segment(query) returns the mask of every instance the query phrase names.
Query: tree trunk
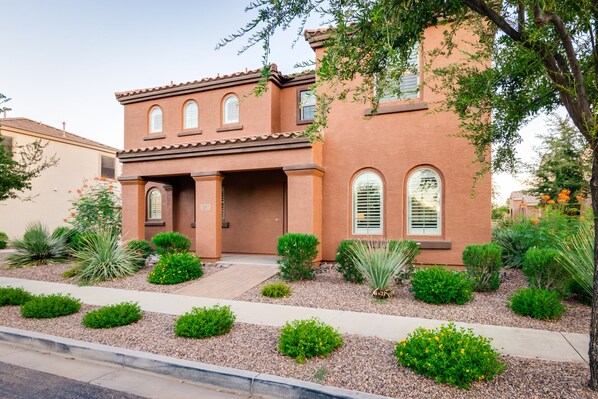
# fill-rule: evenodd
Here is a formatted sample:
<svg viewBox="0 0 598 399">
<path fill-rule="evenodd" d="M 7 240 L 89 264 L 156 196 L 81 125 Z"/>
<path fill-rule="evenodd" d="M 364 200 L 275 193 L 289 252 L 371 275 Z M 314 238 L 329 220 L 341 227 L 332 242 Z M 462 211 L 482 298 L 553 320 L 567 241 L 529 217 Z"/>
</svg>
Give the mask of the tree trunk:
<svg viewBox="0 0 598 399">
<path fill-rule="evenodd" d="M 589 362 L 590 368 L 590 375 L 589 386 L 593 391 L 598 391 L 598 317 L 597 313 L 598 309 L 598 270 L 596 266 L 598 263 L 598 151 L 594 151 L 592 155 L 592 175 L 590 183 L 591 196 L 594 219 L 595 238 L 594 245 L 594 273 L 593 284 L 592 307 L 590 327 Z"/>
</svg>

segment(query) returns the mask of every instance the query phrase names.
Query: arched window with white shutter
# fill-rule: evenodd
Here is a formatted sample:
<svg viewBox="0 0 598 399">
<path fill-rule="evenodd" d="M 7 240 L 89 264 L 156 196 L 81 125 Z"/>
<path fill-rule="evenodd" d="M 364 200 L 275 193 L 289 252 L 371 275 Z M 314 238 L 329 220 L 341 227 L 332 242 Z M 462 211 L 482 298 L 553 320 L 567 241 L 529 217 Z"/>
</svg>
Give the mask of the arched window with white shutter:
<svg viewBox="0 0 598 399">
<path fill-rule="evenodd" d="M 190 101 L 185 104 L 184 109 L 183 115 L 184 124 L 183 129 L 198 129 L 198 104 L 194 101 Z"/>
<path fill-rule="evenodd" d="M 442 207 L 442 182 L 438 173 L 433 169 L 424 167 L 417 169 L 411 173 L 407 181 L 407 234 L 412 235 L 441 235 Z"/>
<path fill-rule="evenodd" d="M 223 102 L 223 124 L 228 124 L 239 123 L 239 100 L 237 96 L 233 94 L 226 96 Z"/>
<path fill-rule="evenodd" d="M 147 210 L 148 220 L 162 220 L 162 196 L 160 192 L 157 188 L 153 188 L 148 192 L 147 199 Z"/>
<path fill-rule="evenodd" d="M 352 217 L 353 223 L 353 234 L 358 235 L 383 235 L 383 183 L 380 175 L 372 171 L 364 171 L 358 175 L 353 181 L 352 189 L 353 203 L 353 213 Z"/>
<path fill-rule="evenodd" d="M 149 119 L 149 134 L 161 133 L 163 129 L 162 125 L 163 125 L 162 111 L 160 107 L 155 106 L 150 110 Z"/>
</svg>

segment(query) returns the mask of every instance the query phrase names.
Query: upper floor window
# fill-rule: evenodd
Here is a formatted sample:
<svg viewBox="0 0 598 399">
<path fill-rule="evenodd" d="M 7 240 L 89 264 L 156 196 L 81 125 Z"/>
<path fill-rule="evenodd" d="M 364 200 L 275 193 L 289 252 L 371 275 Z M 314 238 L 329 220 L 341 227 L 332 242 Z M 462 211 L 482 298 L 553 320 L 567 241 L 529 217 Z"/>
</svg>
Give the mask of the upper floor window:
<svg viewBox="0 0 598 399">
<path fill-rule="evenodd" d="M 3 146 L 6 153 L 12 154 L 13 150 L 13 137 L 7 136 L 0 136 L 0 145 L 2 145 Z"/>
<path fill-rule="evenodd" d="M 316 102 L 316 97 L 314 92 L 310 90 L 301 90 L 299 93 L 299 117 L 300 121 L 309 121 L 313 120 L 315 116 Z"/>
<path fill-rule="evenodd" d="M 387 82 L 379 102 L 385 102 L 392 101 L 415 98 L 419 96 L 419 43 L 413 49 L 408 60 L 409 70 L 397 80 L 391 80 Z M 398 91 L 402 94 L 400 96 L 396 95 Z"/>
<path fill-rule="evenodd" d="M 237 95 L 230 95 L 225 98 L 223 105 L 223 124 L 230 124 L 239 122 L 239 101 Z"/>
<path fill-rule="evenodd" d="M 198 107 L 197 103 L 193 101 L 189 101 L 184 107 L 184 129 L 194 129 L 198 128 Z"/>
<path fill-rule="evenodd" d="M 383 234 L 382 211 L 383 213 L 383 183 L 381 177 L 375 172 L 367 171 L 360 174 L 354 179 L 353 184 L 353 234 L 358 234 L 379 235 Z"/>
<path fill-rule="evenodd" d="M 408 227 L 408 234 L 413 235 L 441 235 L 441 217 L 442 185 L 440 177 L 436 171 L 428 168 L 421 168 L 414 171 L 407 180 L 407 199 L 408 215 L 407 219 Z"/>
<path fill-rule="evenodd" d="M 162 111 L 159 106 L 158 108 L 157 106 L 151 109 L 149 117 L 149 122 L 150 130 L 149 128 L 150 133 L 161 133 L 163 130 L 163 124 Z"/>
<path fill-rule="evenodd" d="M 160 192 L 157 188 L 152 188 L 149 192 L 147 197 L 148 203 L 147 214 L 149 220 L 162 220 L 162 196 Z"/>
<path fill-rule="evenodd" d="M 113 179 L 116 177 L 116 171 L 115 173 L 116 168 L 115 166 L 116 160 L 115 158 L 108 156 L 101 155 L 101 177 L 103 177 Z"/>
</svg>

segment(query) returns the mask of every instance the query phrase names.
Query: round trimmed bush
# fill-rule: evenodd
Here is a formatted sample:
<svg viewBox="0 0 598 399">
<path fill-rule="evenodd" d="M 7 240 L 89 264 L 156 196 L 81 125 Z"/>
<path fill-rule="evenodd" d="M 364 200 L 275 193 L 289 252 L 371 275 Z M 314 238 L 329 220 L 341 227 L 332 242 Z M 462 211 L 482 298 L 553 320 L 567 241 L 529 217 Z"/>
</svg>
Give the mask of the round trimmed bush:
<svg viewBox="0 0 598 399">
<path fill-rule="evenodd" d="M 272 298 L 282 298 L 290 295 L 291 291 L 291 287 L 287 284 L 281 281 L 276 282 L 264 285 L 261 290 L 262 295 Z"/>
<path fill-rule="evenodd" d="M 127 242 L 126 246 L 135 256 L 134 264 L 137 269 L 144 268 L 146 259 L 154 252 L 149 242 L 144 240 L 132 240 Z"/>
<path fill-rule="evenodd" d="M 195 307 L 189 312 L 179 317 L 176 322 L 175 327 L 175 335 L 181 337 L 200 338 L 200 339 L 214 336 L 227 334 L 231 329 L 236 318 L 235 314 L 231 311 L 230 306 L 224 306 L 216 305 L 210 308 L 206 307 L 200 308 Z"/>
<path fill-rule="evenodd" d="M 451 384 L 459 387 L 468 389 L 473 381 L 480 381 L 491 380 L 505 369 L 505 365 L 498 359 L 499 353 L 490 345 L 490 339 L 474 334 L 471 329 L 457 329 L 454 323 L 449 323 L 447 326 L 443 325 L 436 329 L 418 328 L 395 346 L 395 354 L 398 364 L 410 368 L 415 372 L 434 379 L 438 382 Z"/>
<path fill-rule="evenodd" d="M 21 315 L 26 318 L 51 318 L 69 315 L 78 312 L 81 307 L 81 302 L 69 295 L 53 294 L 49 295 L 42 295 L 33 297 L 32 299 L 22 305 L 20 309 Z"/>
<path fill-rule="evenodd" d="M 281 329 L 279 340 L 278 350 L 284 355 L 294 358 L 297 363 L 303 363 L 309 358 L 316 356 L 326 357 L 336 349 L 342 345 L 343 339 L 340 333 L 331 326 L 324 323 L 320 320 L 316 318 L 305 320 L 296 320 L 286 323 Z"/>
<path fill-rule="evenodd" d="M 201 277 L 203 273 L 200 259 L 195 255 L 188 253 L 167 253 L 161 256 L 153 271 L 149 273 L 148 281 L 153 284 L 175 284 L 187 281 Z"/>
<path fill-rule="evenodd" d="M 125 302 L 114 304 L 115 305 L 106 306 L 96 310 L 87 313 L 81 322 L 87 327 L 96 329 L 103 328 L 110 328 L 128 325 L 138 321 L 142 318 L 143 313 L 137 303 Z"/>
<path fill-rule="evenodd" d="M 32 299 L 33 295 L 27 291 L 22 288 L 6 287 L 2 287 L 0 290 L 0 306 L 18 306 L 22 305 Z"/>
<path fill-rule="evenodd" d="M 462 259 L 466 268 L 469 278 L 474 281 L 476 291 L 496 291 L 500 285 L 500 270 L 502 267 L 502 247 L 493 243 L 478 245 L 469 245 L 465 247 L 462 255 Z"/>
<path fill-rule="evenodd" d="M 467 275 L 464 273 L 447 270 L 441 267 L 433 267 L 431 268 L 417 270 L 413 275 L 411 282 L 412 286 L 411 290 L 414 294 L 416 299 L 429 303 L 437 304 L 454 303 L 461 305 L 473 299 L 474 282 L 468 279 Z"/>
<path fill-rule="evenodd" d="M 566 294 L 570 285 L 571 277 L 569 273 L 559 262 L 559 251 L 552 248 L 539 248 L 535 247 L 529 249 L 525 254 L 523 260 L 523 273 L 525 274 L 529 287 L 556 291 L 562 296 Z"/>
<path fill-rule="evenodd" d="M 6 248 L 7 245 L 9 240 L 7 234 L 3 232 L 0 232 L 0 249 L 2 249 Z"/>
<path fill-rule="evenodd" d="M 561 303 L 560 297 L 557 292 L 538 288 L 523 288 L 516 291 L 509 299 L 507 305 L 516 313 L 523 316 L 529 316 L 538 319 L 546 320 L 549 319 L 556 319 L 560 317 L 566 309 Z"/>
<path fill-rule="evenodd" d="M 188 252 L 191 246 L 191 242 L 189 238 L 180 233 L 176 232 L 162 232 L 155 235 L 152 239 L 152 241 L 156 249 L 156 252 L 161 255 L 168 253 L 183 253 Z"/>
</svg>

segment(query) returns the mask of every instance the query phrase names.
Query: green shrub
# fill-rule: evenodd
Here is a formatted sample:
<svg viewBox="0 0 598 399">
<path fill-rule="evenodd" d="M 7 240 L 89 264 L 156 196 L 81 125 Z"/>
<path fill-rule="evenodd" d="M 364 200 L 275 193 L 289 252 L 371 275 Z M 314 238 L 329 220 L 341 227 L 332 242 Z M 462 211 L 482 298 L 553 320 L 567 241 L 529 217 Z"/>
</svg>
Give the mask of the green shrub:
<svg viewBox="0 0 598 399">
<path fill-rule="evenodd" d="M 448 303 L 455 303 L 461 305 L 473 299 L 473 294 L 474 282 L 468 279 L 466 273 L 451 271 L 437 266 L 431 268 L 416 270 L 411 281 L 412 286 L 411 290 L 414 294 L 416 299 L 429 303 L 439 304 Z"/>
<path fill-rule="evenodd" d="M 550 248 L 530 248 L 524 256 L 523 271 L 530 287 L 557 291 L 560 295 L 564 295 L 568 289 L 570 284 L 570 274 L 558 261 L 559 254 L 558 250 Z"/>
<path fill-rule="evenodd" d="M 189 312 L 179 317 L 176 322 L 175 327 L 175 336 L 195 338 L 206 338 L 214 336 L 227 334 L 231 329 L 236 318 L 235 314 L 231 311 L 230 306 L 224 306 L 216 305 L 212 307 L 194 308 Z"/>
<path fill-rule="evenodd" d="M 342 273 L 344 279 L 347 281 L 359 284 L 363 283 L 365 280 L 363 276 L 359 271 L 355 265 L 352 258 L 352 247 L 356 241 L 352 240 L 342 240 L 337 249 L 336 260 L 337 264 L 336 270 Z"/>
<path fill-rule="evenodd" d="M 0 231 L 0 249 L 2 249 L 6 248 L 9 240 L 8 239 L 8 235 L 5 233 Z"/>
<path fill-rule="evenodd" d="M 262 295 L 273 298 L 281 298 L 289 296 L 291 292 L 291 287 L 287 284 L 281 281 L 276 282 L 264 285 L 261 290 Z"/>
<path fill-rule="evenodd" d="M 156 252 L 161 255 L 169 253 L 184 253 L 188 252 L 191 246 L 191 241 L 187 237 L 180 233 L 176 232 L 162 232 L 155 235 L 152 239 L 152 241 L 156 249 Z"/>
<path fill-rule="evenodd" d="M 122 216 L 121 214 L 120 199 L 112 187 L 112 183 L 106 184 L 101 183 L 94 186 L 88 187 L 84 186 L 80 191 L 81 196 L 73 202 L 71 212 L 75 215 L 71 218 L 70 222 L 78 232 L 86 232 L 101 229 L 109 229 L 120 233 L 122 229 L 121 220 Z"/>
<path fill-rule="evenodd" d="M 278 350 L 284 355 L 294 358 L 297 363 L 304 363 L 306 359 L 316 356 L 326 357 L 336 349 L 342 345 L 343 339 L 339 332 L 329 325 L 316 318 L 306 320 L 296 320 L 286 323 L 281 329 L 279 340 Z"/>
<path fill-rule="evenodd" d="M 566 309 L 561 303 L 560 297 L 557 292 L 543 289 L 533 288 L 523 288 L 518 290 L 512 295 L 509 298 L 507 305 L 517 314 L 543 320 L 559 318 Z"/>
<path fill-rule="evenodd" d="M 50 235 L 47 228 L 40 223 L 36 222 L 28 225 L 22 239 L 10 242 L 16 250 L 16 253 L 9 255 L 6 259 L 9 265 L 17 267 L 56 263 L 67 261 L 67 248 L 64 237 L 54 237 Z"/>
<path fill-rule="evenodd" d="M 137 303 L 125 302 L 114 304 L 115 305 L 106 306 L 96 310 L 87 313 L 81 322 L 87 327 L 96 329 L 103 328 L 110 328 L 128 325 L 138 321 L 142 318 L 143 313 Z"/>
<path fill-rule="evenodd" d="M 167 253 L 161 256 L 153 271 L 149 273 L 148 280 L 151 284 L 175 284 L 199 278 L 203 275 L 203 270 L 201 266 L 201 262 L 199 258 L 193 254 L 187 253 Z"/>
<path fill-rule="evenodd" d="M 76 231 L 66 226 L 59 226 L 54 229 L 52 233 L 52 237 L 64 237 L 64 240 L 67 245 L 70 246 L 71 239 L 73 235 L 74 235 Z"/>
<path fill-rule="evenodd" d="M 453 322 L 435 329 L 418 328 L 397 344 L 395 350 L 395 355 L 399 364 L 427 377 L 434 378 L 437 382 L 455 385 L 461 388 L 470 388 L 472 382 L 490 380 L 504 371 L 505 366 L 499 359 L 499 353 L 491 346 L 490 339 L 475 335 L 471 329 L 457 329 Z"/>
<path fill-rule="evenodd" d="M 592 298 L 594 270 L 594 243 L 595 235 L 593 221 L 593 215 L 589 217 L 586 217 L 586 221 L 581 224 L 577 232 L 571 237 L 569 241 L 563 241 L 556 246 L 559 253 L 558 261 L 569 273 L 573 280 L 572 287 L 575 293 L 587 302 Z"/>
<path fill-rule="evenodd" d="M 81 307 L 81 303 L 79 300 L 67 295 L 53 294 L 51 295 L 42 295 L 33 297 L 32 299 L 22 305 L 20 309 L 21 315 L 26 318 L 51 318 L 68 315 L 78 312 Z"/>
<path fill-rule="evenodd" d="M 143 268 L 145 266 L 145 262 L 148 257 L 154 253 L 150 243 L 144 240 L 132 240 L 127 242 L 126 247 L 135 254 L 135 258 L 134 263 L 136 268 L 139 269 Z"/>
<path fill-rule="evenodd" d="M 401 284 L 412 276 L 413 270 L 414 270 L 413 265 L 415 258 L 420 252 L 420 244 L 414 241 L 410 240 L 391 240 L 389 243 L 390 247 L 393 251 L 397 251 L 401 252 L 404 259 L 404 264 L 408 267 L 399 268 L 396 273 L 394 277 L 396 283 Z"/>
<path fill-rule="evenodd" d="M 278 254 L 281 258 L 278 261 L 280 273 L 283 279 L 289 281 L 295 281 L 314 278 L 314 261 L 318 254 L 318 249 L 319 241 L 315 235 L 296 233 L 287 233 L 279 238 L 278 245 Z"/>
<path fill-rule="evenodd" d="M 496 244 L 491 243 L 480 245 L 470 245 L 466 246 L 462 256 L 469 278 L 474 282 L 476 291 L 494 291 L 498 289 L 500 285 L 500 270 L 502 266 L 502 247 Z"/>
<path fill-rule="evenodd" d="M 134 274 L 137 270 L 135 264 L 136 256 L 134 252 L 128 248 L 120 245 L 118 232 L 110 230 L 97 230 L 99 231 L 83 234 L 80 248 L 72 253 L 76 260 L 78 275 L 81 282 L 88 283 L 125 277 Z"/>
<path fill-rule="evenodd" d="M 8 306 L 6 305 L 14 306 L 18 306 L 22 305 L 32 299 L 33 295 L 27 291 L 22 288 L 2 287 L 0 290 L 0 306 Z"/>
</svg>

